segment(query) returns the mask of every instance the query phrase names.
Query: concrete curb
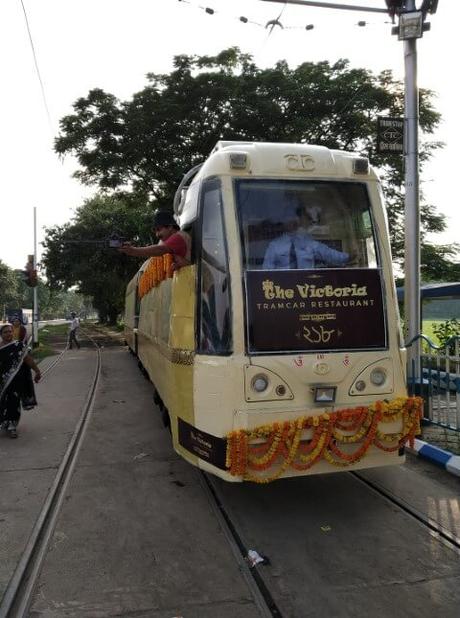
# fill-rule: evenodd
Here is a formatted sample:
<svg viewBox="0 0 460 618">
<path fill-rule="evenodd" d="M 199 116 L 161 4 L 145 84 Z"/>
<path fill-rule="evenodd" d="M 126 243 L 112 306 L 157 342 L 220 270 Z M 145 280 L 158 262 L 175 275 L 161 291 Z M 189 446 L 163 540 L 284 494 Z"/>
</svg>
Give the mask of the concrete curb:
<svg viewBox="0 0 460 618">
<path fill-rule="evenodd" d="M 449 472 L 460 477 L 460 457 L 438 447 L 429 444 L 419 439 L 415 439 L 414 448 L 406 447 L 409 452 L 428 460 L 435 464 L 444 468 Z"/>
</svg>

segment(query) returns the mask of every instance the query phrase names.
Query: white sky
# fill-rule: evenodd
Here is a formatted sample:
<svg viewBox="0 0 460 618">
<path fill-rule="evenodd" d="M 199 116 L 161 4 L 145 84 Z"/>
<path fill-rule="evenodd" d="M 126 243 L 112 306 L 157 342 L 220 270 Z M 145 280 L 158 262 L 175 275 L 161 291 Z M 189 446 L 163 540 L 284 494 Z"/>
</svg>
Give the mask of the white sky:
<svg viewBox="0 0 460 618">
<path fill-rule="evenodd" d="M 279 15 L 284 5 L 258 0 L 153 0 L 22 0 L 27 14 L 50 116 L 49 120 L 45 107 L 28 36 L 21 0 L 0 0 L 0 46 L 2 95 L 0 99 L 1 139 L 0 160 L 2 215 L 0 230 L 0 259 L 13 268 L 23 268 L 28 253 L 33 253 L 33 208 L 37 207 L 38 241 L 44 238 L 43 227 L 68 222 L 77 206 L 97 190 L 83 187 L 70 177 L 77 165 L 71 160 L 60 161 L 53 151 L 52 145 L 61 118 L 72 111 L 72 103 L 93 88 L 101 88 L 122 99 L 127 99 L 146 85 L 146 72 L 170 72 L 173 56 L 181 53 L 212 55 L 229 46 L 237 46 L 252 55 L 259 66 L 272 66 L 278 59 L 286 59 L 292 68 L 305 61 L 349 59 L 352 66 L 368 68 L 376 72 L 389 68 L 398 77 L 403 78 L 403 43 L 390 34 L 391 26 L 387 15 L 287 5 L 280 19 L 285 29 L 276 27 L 268 37 L 269 29 L 238 21 L 241 14 L 263 25 Z M 459 56 L 460 1 L 440 0 L 437 13 L 429 18 L 433 28 L 418 43 L 419 86 L 435 90 L 439 96 L 435 104 L 445 120 L 435 137 L 446 142 L 446 147 L 427 169 L 422 179 L 429 200 L 448 216 L 449 230 L 438 241 L 453 242 L 458 239 L 455 228 L 459 221 L 457 192 L 453 190 L 460 130 L 459 112 L 454 108 L 457 90 L 456 63 Z M 384 0 L 343 0 L 342 4 L 385 7 Z M 217 11 L 212 16 L 199 9 L 200 5 Z M 314 24 L 314 30 L 304 31 L 305 24 Z M 358 20 L 366 20 L 366 27 L 356 26 Z"/>
</svg>

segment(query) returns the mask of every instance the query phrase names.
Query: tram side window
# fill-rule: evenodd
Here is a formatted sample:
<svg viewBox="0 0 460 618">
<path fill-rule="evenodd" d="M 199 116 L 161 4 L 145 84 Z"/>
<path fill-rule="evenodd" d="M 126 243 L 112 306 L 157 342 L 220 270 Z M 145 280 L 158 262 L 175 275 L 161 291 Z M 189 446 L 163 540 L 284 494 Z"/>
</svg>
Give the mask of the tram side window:
<svg viewBox="0 0 460 618">
<path fill-rule="evenodd" d="M 223 216 L 220 182 L 216 179 L 212 179 L 203 186 L 201 202 L 201 242 L 199 266 L 200 280 L 199 278 L 200 294 L 198 325 L 198 351 L 203 354 L 212 354 L 223 355 L 231 353 L 232 346 L 230 310 L 230 292 L 227 249 Z"/>
<path fill-rule="evenodd" d="M 245 266 L 247 270 L 266 269 L 356 268 L 377 268 L 377 252 L 373 224 L 367 192 L 364 184 L 352 182 L 267 180 L 252 179 L 236 181 L 236 196 L 240 222 Z"/>
</svg>

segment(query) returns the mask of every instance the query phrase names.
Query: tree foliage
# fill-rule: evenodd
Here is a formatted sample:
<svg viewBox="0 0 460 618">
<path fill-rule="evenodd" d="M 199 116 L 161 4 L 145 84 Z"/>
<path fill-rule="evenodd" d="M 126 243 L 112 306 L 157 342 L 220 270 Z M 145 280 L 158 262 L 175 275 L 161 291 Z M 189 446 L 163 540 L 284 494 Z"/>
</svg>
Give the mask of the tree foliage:
<svg viewBox="0 0 460 618">
<path fill-rule="evenodd" d="M 0 260 L 0 318 L 3 318 L 7 310 L 11 308 L 19 308 L 21 300 L 20 287 L 15 271 L 8 267 L 5 263 Z"/>
<path fill-rule="evenodd" d="M 120 196 L 96 196 L 79 207 L 72 221 L 61 226 L 56 226 L 47 229 L 42 261 L 47 273 L 49 286 L 54 289 L 61 290 L 75 286 L 81 295 L 93 297 L 93 306 L 97 309 L 101 321 L 115 322 L 123 307 L 126 284 L 139 267 L 139 261 L 121 254 L 108 246 L 108 239 L 113 233 L 141 243 L 150 243 L 151 209 L 145 202 L 138 204 Z"/>
<path fill-rule="evenodd" d="M 176 187 L 186 171 L 206 158 L 218 140 L 304 142 L 360 152 L 369 156 L 384 181 L 394 257 L 402 262 L 404 242 L 403 158 L 399 155 L 380 155 L 376 153 L 376 120 L 378 115 L 402 116 L 404 107 L 403 84 L 394 79 L 390 71 L 375 74 L 367 69 L 351 68 L 348 61 L 304 63 L 292 70 L 284 60 L 267 69 L 258 68 L 250 56 L 231 47 L 215 56 L 176 55 L 172 72 L 165 74 L 147 74 L 147 86 L 124 102 L 100 89 L 94 89 L 74 103 L 74 112 L 60 120 L 60 133 L 55 142 L 55 149 L 61 156 L 74 155 L 80 166 L 74 175 L 83 183 L 94 186 L 107 195 L 123 192 L 138 204 L 170 207 Z M 420 91 L 420 120 L 423 136 L 420 158 L 422 166 L 440 144 L 427 140 L 439 121 L 439 115 L 433 108 L 431 91 Z M 73 264 L 66 259 L 67 275 L 63 272 L 56 253 L 51 252 L 46 262 L 52 279 L 63 282 L 78 281 L 81 290 L 95 289 L 86 282 L 75 252 Z M 424 204 L 422 210 L 422 239 L 427 247 L 426 233 L 443 231 L 445 220 L 432 205 Z M 95 258 L 85 248 L 85 253 L 94 270 L 111 265 L 118 276 L 125 271 L 120 256 L 99 252 Z M 77 230 L 88 230 L 78 218 L 84 216 L 81 210 L 74 226 L 51 229 L 48 244 L 49 249 L 58 245 L 60 237 L 76 239 Z M 446 255 L 441 252 L 437 256 L 443 265 Z M 100 289 L 97 295 L 101 300 L 105 293 Z M 71 249 L 62 247 L 66 256 Z"/>
<path fill-rule="evenodd" d="M 37 296 L 40 319 L 47 319 L 62 318 L 68 316 L 72 310 L 82 313 L 91 310 L 91 301 L 72 290 L 59 290 L 48 285 L 43 279 L 38 279 Z M 5 317 L 12 311 L 20 309 L 33 309 L 33 288 L 28 287 L 25 282 L 23 271 L 10 268 L 0 260 L 0 319 Z"/>
</svg>

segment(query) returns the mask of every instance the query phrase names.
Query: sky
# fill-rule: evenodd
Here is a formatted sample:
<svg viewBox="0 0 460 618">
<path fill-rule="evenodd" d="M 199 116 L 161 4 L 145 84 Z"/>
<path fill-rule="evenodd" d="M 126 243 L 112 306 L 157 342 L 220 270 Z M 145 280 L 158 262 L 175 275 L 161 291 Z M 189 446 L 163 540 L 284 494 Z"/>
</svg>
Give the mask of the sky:
<svg viewBox="0 0 460 618">
<path fill-rule="evenodd" d="M 146 86 L 145 74 L 171 71 L 174 54 L 213 55 L 230 46 L 235 46 L 252 55 L 259 66 L 267 67 L 284 58 L 292 68 L 302 63 L 349 58 L 352 67 L 364 67 L 376 72 L 390 68 L 398 79 L 404 76 L 403 43 L 391 34 L 391 22 L 386 14 L 337 10 L 252 0 L 0 0 L 0 65 L 2 92 L 0 99 L 0 164 L 1 192 L 0 259 L 12 268 L 23 268 L 28 254 L 34 253 L 34 208 L 36 212 L 39 262 L 46 227 L 63 224 L 71 219 L 77 207 L 96 192 L 96 187 L 85 187 L 71 177 L 78 165 L 71 157 L 60 160 L 53 150 L 53 141 L 59 131 L 59 119 L 72 112 L 72 104 L 97 86 L 125 101 Z M 446 243 L 457 242 L 456 226 L 459 222 L 457 192 L 453 189 L 460 132 L 460 121 L 456 103 L 456 67 L 452 64 L 459 56 L 460 1 L 456 0 L 439 0 L 437 13 L 428 17 L 432 29 L 417 41 L 418 61 L 418 86 L 436 91 L 435 106 L 444 119 L 434 137 L 447 145 L 425 169 L 421 179 L 421 187 L 429 201 L 448 217 L 448 231 L 431 239 Z M 341 0 L 345 4 L 384 8 L 384 0 Z M 268 21 L 279 18 L 282 26 L 266 27 Z M 241 22 L 239 16 L 248 17 L 248 23 Z M 366 21 L 365 27 L 358 26 L 358 21 Z M 306 31 L 306 24 L 312 24 L 314 28 Z M 211 16 L 206 8 L 215 10 Z"/>
</svg>

